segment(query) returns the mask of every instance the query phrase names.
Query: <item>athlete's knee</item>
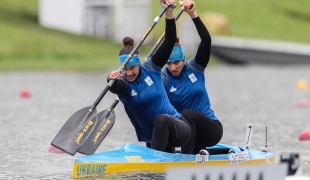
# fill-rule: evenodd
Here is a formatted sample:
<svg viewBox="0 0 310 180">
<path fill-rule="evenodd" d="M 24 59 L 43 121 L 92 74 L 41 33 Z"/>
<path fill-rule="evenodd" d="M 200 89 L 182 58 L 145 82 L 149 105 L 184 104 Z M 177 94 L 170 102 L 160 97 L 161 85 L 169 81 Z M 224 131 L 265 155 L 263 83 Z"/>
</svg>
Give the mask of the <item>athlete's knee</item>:
<svg viewBox="0 0 310 180">
<path fill-rule="evenodd" d="M 193 121 L 194 120 L 194 116 L 193 115 L 192 110 L 190 110 L 186 109 L 182 111 L 181 114 L 185 119 L 189 121 Z"/>
<path fill-rule="evenodd" d="M 182 116 L 188 123 L 191 127 L 195 126 L 195 119 L 192 113 L 191 112 L 190 114 L 191 110 L 183 110 L 181 114 Z"/>
<path fill-rule="evenodd" d="M 167 126 L 170 120 L 171 116 L 164 114 L 161 114 L 157 115 L 157 116 L 154 121 L 154 125 L 157 126 Z"/>
<path fill-rule="evenodd" d="M 192 114 L 192 111 L 194 110 L 186 109 L 181 112 L 182 116 L 183 114 L 188 115 Z"/>
</svg>

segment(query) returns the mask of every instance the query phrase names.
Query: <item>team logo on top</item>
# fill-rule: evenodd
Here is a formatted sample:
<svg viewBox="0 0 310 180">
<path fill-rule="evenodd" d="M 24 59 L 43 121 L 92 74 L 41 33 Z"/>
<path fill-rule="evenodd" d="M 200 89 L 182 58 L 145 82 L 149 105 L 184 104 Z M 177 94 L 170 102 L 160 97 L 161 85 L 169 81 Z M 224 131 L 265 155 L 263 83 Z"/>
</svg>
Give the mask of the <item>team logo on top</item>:
<svg viewBox="0 0 310 180">
<path fill-rule="evenodd" d="M 188 76 L 192 83 L 195 83 L 193 82 L 197 81 L 197 79 L 193 73 L 192 73 Z"/>
<path fill-rule="evenodd" d="M 152 79 L 148 76 L 149 77 L 145 78 L 145 82 L 149 85 L 147 86 L 151 86 L 153 83 Z"/>
<path fill-rule="evenodd" d="M 176 88 L 172 86 L 170 90 L 171 94 L 173 92 L 175 92 L 178 90 Z"/>
<path fill-rule="evenodd" d="M 137 94 L 133 89 L 131 93 L 132 96 L 136 96 Z"/>
</svg>

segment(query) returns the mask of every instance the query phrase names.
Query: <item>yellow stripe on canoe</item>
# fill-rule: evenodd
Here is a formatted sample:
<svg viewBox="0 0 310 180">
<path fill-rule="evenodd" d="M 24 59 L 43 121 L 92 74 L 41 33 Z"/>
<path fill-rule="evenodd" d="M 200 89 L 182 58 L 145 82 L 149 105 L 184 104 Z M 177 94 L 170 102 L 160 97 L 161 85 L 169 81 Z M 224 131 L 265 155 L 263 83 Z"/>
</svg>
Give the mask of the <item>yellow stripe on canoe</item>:
<svg viewBox="0 0 310 180">
<path fill-rule="evenodd" d="M 212 166 L 235 165 L 250 165 L 275 164 L 275 156 L 270 158 L 258 159 L 253 159 L 240 163 L 232 164 L 228 164 L 228 160 L 212 160 L 207 163 L 199 164 L 195 162 L 156 162 L 134 163 L 91 163 L 93 162 L 85 163 L 74 163 L 73 172 L 73 178 L 82 178 L 94 176 L 101 176 L 105 174 L 112 173 L 121 173 L 139 171 L 148 171 L 152 172 L 165 173 L 167 169 L 172 167 L 199 166 Z"/>
</svg>

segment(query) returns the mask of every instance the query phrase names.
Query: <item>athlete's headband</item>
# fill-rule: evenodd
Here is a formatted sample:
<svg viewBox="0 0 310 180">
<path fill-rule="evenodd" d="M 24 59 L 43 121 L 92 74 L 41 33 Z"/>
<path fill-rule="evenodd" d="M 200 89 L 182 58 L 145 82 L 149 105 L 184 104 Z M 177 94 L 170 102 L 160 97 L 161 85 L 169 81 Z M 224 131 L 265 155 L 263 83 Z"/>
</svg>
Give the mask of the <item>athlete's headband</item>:
<svg viewBox="0 0 310 180">
<path fill-rule="evenodd" d="M 139 54 L 134 54 L 130 60 L 126 65 L 127 66 L 132 66 L 141 64 Z M 120 56 L 119 57 L 121 65 L 125 60 L 126 60 L 129 55 L 130 54 L 124 54 Z"/>
<path fill-rule="evenodd" d="M 185 54 L 184 54 L 182 46 L 174 46 L 173 50 L 168 60 L 168 62 L 172 62 L 176 61 L 185 60 Z"/>
</svg>

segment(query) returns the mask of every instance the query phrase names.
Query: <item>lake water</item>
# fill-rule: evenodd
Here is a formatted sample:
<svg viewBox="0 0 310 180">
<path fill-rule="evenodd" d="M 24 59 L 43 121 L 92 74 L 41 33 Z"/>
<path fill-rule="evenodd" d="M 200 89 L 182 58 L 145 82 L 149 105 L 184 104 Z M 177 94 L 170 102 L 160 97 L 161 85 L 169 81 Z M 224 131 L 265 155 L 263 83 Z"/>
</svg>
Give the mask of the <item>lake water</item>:
<svg viewBox="0 0 310 180">
<path fill-rule="evenodd" d="M 82 155 L 55 154 L 47 152 L 52 140 L 69 117 L 80 109 L 92 105 L 107 84 L 106 79 L 108 72 L 98 73 L 52 72 L 0 72 L 0 162 L 0 179 L 72 179 L 73 160 Z M 310 129 L 310 107 L 297 107 L 296 103 L 303 99 L 310 102 L 310 89 L 298 90 L 295 85 L 299 79 L 304 79 L 310 82 L 310 65 L 291 66 L 259 65 L 241 66 L 219 65 L 207 68 L 206 73 L 207 85 L 213 109 L 216 115 L 221 121 L 224 127 L 224 134 L 221 142 L 233 145 L 245 145 L 246 125 L 251 122 L 254 127 L 251 149 L 259 149 L 265 145 L 265 128 L 268 127 L 268 150 L 275 153 L 277 157 L 283 152 L 298 152 L 302 160 L 301 173 L 310 177 L 310 141 L 298 141 L 299 134 L 306 129 Z M 128 119 L 121 103 L 115 108 L 116 120 L 114 126 L 97 151 L 98 152 L 119 148 L 126 142 L 138 143 L 133 128 Z M 116 96 L 108 92 L 97 107 L 98 111 L 106 109 L 112 104 Z M 164 179 L 163 175 L 138 174 L 130 175 L 130 179 Z M 23 89 L 28 89 L 31 93 L 30 98 L 23 98 L 19 95 Z"/>
</svg>

